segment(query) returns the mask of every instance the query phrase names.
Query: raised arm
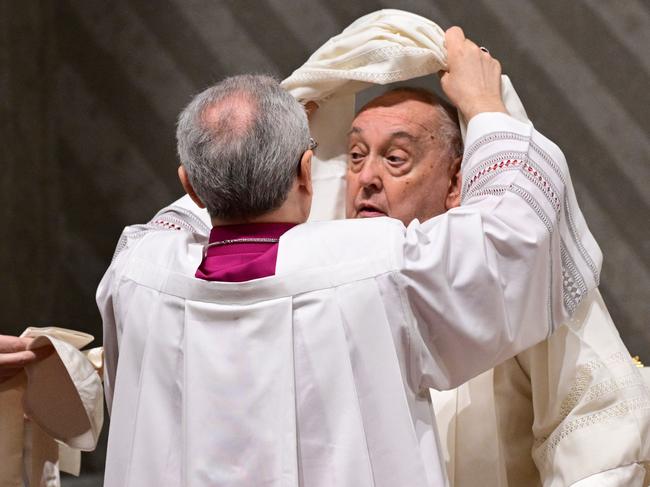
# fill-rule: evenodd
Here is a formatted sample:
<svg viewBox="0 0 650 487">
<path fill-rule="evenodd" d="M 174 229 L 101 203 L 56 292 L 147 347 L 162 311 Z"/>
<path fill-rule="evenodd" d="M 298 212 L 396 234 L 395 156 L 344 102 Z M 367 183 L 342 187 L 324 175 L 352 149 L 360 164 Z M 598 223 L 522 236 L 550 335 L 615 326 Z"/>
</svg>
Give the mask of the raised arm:
<svg viewBox="0 0 650 487">
<path fill-rule="evenodd" d="M 449 73 L 442 77 L 443 88 L 469 121 L 462 171 L 462 205 L 422 224 L 415 222 L 409 226 L 404 247 L 403 284 L 419 333 L 412 339 L 415 370 L 421 372 L 421 387 L 448 388 L 459 384 L 548 337 L 557 326 L 566 321 L 585 293 L 596 285 L 601 256 L 576 207 L 572 207 L 574 197 L 564 156 L 557 146 L 535 130 L 532 124 L 519 122 L 505 114 L 495 95 L 499 93 L 500 66 L 489 55 L 464 38 L 460 29 L 450 29 L 446 36 L 449 55 Z M 576 271 L 575 255 L 594 266 L 595 276 L 588 280 Z M 571 221 L 581 221 L 581 232 L 571 228 Z M 472 79 L 480 80 L 478 88 L 470 83 Z M 588 267 L 583 261 L 581 269 Z"/>
</svg>

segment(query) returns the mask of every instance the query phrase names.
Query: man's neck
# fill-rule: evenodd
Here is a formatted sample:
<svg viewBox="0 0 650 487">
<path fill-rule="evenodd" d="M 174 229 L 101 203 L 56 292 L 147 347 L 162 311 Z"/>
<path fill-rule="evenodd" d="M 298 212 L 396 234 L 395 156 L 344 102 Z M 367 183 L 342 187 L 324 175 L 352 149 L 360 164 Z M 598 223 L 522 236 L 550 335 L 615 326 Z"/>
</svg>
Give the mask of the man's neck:
<svg viewBox="0 0 650 487">
<path fill-rule="evenodd" d="M 212 218 L 212 224 L 214 227 L 245 224 L 268 223 L 285 223 L 298 224 L 306 222 L 307 217 L 299 211 L 292 205 L 288 205 L 284 204 L 279 208 L 258 217 L 228 220 L 216 218 Z"/>
</svg>

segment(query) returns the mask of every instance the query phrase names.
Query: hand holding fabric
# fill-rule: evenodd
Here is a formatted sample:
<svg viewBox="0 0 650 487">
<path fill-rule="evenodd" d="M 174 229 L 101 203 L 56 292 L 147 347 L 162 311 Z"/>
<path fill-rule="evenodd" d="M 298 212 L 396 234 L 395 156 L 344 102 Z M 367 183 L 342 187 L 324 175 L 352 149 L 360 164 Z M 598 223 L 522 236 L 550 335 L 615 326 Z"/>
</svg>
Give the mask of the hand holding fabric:
<svg viewBox="0 0 650 487">
<path fill-rule="evenodd" d="M 459 109 L 468 122 L 474 116 L 483 112 L 507 112 L 501 96 L 501 64 L 486 51 L 480 48 L 473 42 L 466 38 L 461 28 L 457 27 L 452 27 L 445 32 L 445 42 L 447 50 L 448 71 L 441 76 L 441 85 L 445 93 L 453 104 Z"/>
<path fill-rule="evenodd" d="M 5 381 L 14 376 L 22 370 L 24 366 L 48 355 L 53 350 L 49 347 L 43 349 L 29 350 L 27 348 L 34 339 L 4 335 L 0 335 L 0 383 Z"/>
</svg>

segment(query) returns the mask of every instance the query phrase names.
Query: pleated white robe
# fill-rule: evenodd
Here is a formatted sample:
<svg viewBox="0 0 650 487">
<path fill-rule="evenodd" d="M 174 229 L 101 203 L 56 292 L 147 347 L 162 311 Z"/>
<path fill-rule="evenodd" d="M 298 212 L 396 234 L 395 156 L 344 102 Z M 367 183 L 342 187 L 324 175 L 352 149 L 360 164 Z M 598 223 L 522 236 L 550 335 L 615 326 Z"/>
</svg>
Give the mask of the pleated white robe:
<svg viewBox="0 0 650 487">
<path fill-rule="evenodd" d="M 309 223 L 292 228 L 280 240 L 275 276 L 241 283 L 206 282 L 193 278 L 208 231 L 199 211 L 175 204 L 160 212 L 149 224 L 125 228 L 112 263 L 98 289 L 97 300 L 104 323 L 105 387 L 111 415 L 105 485 L 111 486 L 442 486 L 447 484 L 438 449 L 428 387 L 451 388 L 549 336 L 570 315 L 566 304 L 577 298 L 565 284 L 562 252 L 585 253 L 599 266 L 601 254 L 586 228 L 572 240 L 562 242 L 564 190 L 569 175 L 561 152 L 530 125 L 501 114 L 481 114 L 469 124 L 463 176 L 486 174 L 479 191 L 466 191 L 462 207 L 422 223 L 414 221 L 407 228 L 392 218 Z"/>
</svg>

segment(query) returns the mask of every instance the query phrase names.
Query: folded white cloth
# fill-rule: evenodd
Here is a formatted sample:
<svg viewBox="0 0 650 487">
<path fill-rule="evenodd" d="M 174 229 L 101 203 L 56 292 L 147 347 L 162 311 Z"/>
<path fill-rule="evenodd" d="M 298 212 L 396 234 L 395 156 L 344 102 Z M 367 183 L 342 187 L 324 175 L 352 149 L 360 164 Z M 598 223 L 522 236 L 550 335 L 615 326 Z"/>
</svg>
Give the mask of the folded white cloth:
<svg viewBox="0 0 650 487">
<path fill-rule="evenodd" d="M 56 351 L 44 359 L 26 366 L 27 382 L 24 399 L 24 410 L 27 415 L 52 437 L 73 448 L 85 451 L 93 450 L 96 446 L 103 422 L 103 391 L 100 377 L 90 360 L 79 349 L 94 339 L 91 335 L 64 329 L 49 327 L 48 329 L 35 331 L 39 333 L 28 348 L 34 349 L 49 345 Z M 33 328 L 27 332 L 35 333 Z"/>
<path fill-rule="evenodd" d="M 97 371 L 102 365 L 100 348 L 85 352 L 78 351 L 93 340 L 92 335 L 56 327 L 35 328 L 30 327 L 20 336 L 34 338 L 29 348 L 34 349 L 49 345 L 54 348 L 54 352 L 44 359 L 26 366 L 24 372 L 0 385 L 0 456 L 2 463 L 0 470 L 0 486 L 22 487 L 24 480 L 31 484 L 53 486 L 59 485 L 59 470 L 78 475 L 80 462 L 80 450 L 88 451 L 95 449 L 103 423 L 103 391 L 100 376 Z"/>
<path fill-rule="evenodd" d="M 315 101 L 320 107 L 310 119 L 311 132 L 319 143 L 312 167 L 314 194 L 310 220 L 331 220 L 345 217 L 345 181 L 347 146 L 347 132 L 354 117 L 355 93 L 373 84 L 383 84 L 410 79 L 445 69 L 446 61 L 443 31 L 433 22 L 420 16 L 399 10 L 388 9 L 371 13 L 359 19 L 316 51 L 304 64 L 282 82 L 282 86 L 301 102 Z M 571 181 L 567 177 L 565 198 L 560 203 L 560 236 L 563 242 L 581 242 L 578 246 L 566 247 L 564 257 L 570 270 L 565 277 L 565 306 L 570 312 L 574 311 L 588 290 L 598 285 L 602 255 L 597 244 L 590 233 L 579 207 Z M 525 122 L 527 118 L 523 105 L 507 77 L 503 76 L 501 86 L 504 103 L 511 116 Z M 461 117 L 461 130 L 466 126 Z M 468 190 L 465 183 L 462 195 Z"/>
</svg>

